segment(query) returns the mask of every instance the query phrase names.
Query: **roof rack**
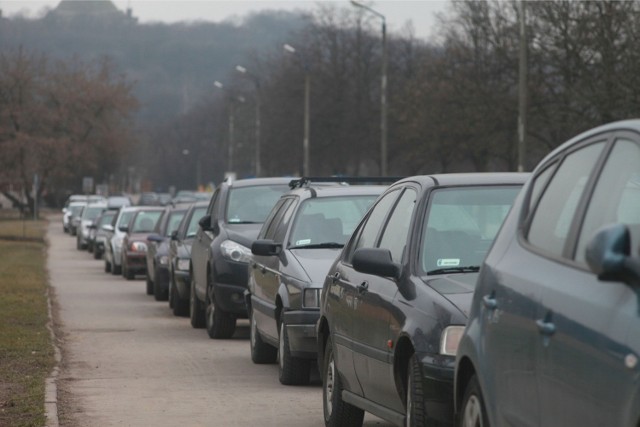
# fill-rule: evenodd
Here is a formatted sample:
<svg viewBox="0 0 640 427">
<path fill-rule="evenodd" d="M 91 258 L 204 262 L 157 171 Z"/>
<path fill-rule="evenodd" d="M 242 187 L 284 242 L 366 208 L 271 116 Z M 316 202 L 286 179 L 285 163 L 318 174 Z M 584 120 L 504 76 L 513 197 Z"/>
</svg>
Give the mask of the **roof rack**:
<svg viewBox="0 0 640 427">
<path fill-rule="evenodd" d="M 307 187 L 312 183 L 336 183 L 345 185 L 354 184 L 383 184 L 387 183 L 391 184 L 405 177 L 361 177 L 339 176 L 334 176 L 330 177 L 303 177 L 291 180 L 288 185 L 291 189 Z"/>
</svg>

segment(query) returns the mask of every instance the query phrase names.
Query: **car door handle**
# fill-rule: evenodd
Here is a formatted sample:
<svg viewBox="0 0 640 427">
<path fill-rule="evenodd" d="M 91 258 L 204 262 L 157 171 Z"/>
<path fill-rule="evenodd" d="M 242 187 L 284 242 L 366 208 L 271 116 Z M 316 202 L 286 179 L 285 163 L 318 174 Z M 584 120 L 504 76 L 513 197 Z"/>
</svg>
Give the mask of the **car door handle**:
<svg viewBox="0 0 640 427">
<path fill-rule="evenodd" d="M 364 293 L 368 290 L 368 286 L 369 286 L 367 281 L 363 281 L 358 287 L 358 293 L 360 294 Z"/>
<path fill-rule="evenodd" d="M 337 272 L 332 276 L 331 275 L 331 280 L 334 284 L 340 280 L 340 274 L 341 273 Z"/>
<path fill-rule="evenodd" d="M 489 295 L 486 295 L 482 298 L 483 304 L 487 309 L 491 310 L 495 310 L 497 307 L 497 301 L 495 298 L 494 292 Z"/>
<path fill-rule="evenodd" d="M 538 329 L 540 333 L 546 336 L 551 336 L 555 333 L 556 329 L 554 322 L 550 322 L 545 319 L 538 319 L 536 322 Z"/>
</svg>

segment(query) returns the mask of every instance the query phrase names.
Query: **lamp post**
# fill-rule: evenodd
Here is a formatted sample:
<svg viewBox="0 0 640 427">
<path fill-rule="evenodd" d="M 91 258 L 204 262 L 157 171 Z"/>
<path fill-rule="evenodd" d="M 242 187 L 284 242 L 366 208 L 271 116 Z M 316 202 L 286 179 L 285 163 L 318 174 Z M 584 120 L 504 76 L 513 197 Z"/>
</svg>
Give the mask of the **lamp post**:
<svg viewBox="0 0 640 427">
<path fill-rule="evenodd" d="M 234 101 L 233 99 L 229 106 L 229 113 L 228 124 L 229 128 L 228 145 L 228 171 L 233 173 L 234 145 L 235 144 L 234 137 L 235 127 L 234 123 L 235 119 L 235 112 Z M 220 81 L 214 81 L 214 86 L 221 90 L 225 90 L 224 86 Z M 244 98 L 240 96 L 234 99 L 240 102 L 244 102 Z"/>
<path fill-rule="evenodd" d="M 303 60 L 305 72 L 304 91 L 304 119 L 303 142 L 303 155 L 302 176 L 310 176 L 310 143 L 309 139 L 310 131 L 310 75 L 308 63 Z M 292 46 L 288 44 L 283 45 L 284 50 L 295 55 L 297 50 Z"/>
<path fill-rule="evenodd" d="M 256 87 L 256 112 L 255 135 L 256 142 L 255 143 L 255 176 L 258 177 L 261 175 L 261 149 L 260 145 L 261 111 L 260 82 L 258 77 L 249 72 L 244 66 L 236 65 L 236 70 L 242 74 L 244 74 L 252 78 Z"/>
<path fill-rule="evenodd" d="M 366 10 L 370 12 L 381 19 L 382 25 L 382 55 L 381 78 L 381 115 L 380 128 L 381 132 L 380 155 L 380 171 L 382 176 L 387 176 L 387 72 L 388 54 L 386 32 L 386 19 L 384 15 L 366 5 L 355 0 L 350 0 L 352 5 Z"/>
</svg>

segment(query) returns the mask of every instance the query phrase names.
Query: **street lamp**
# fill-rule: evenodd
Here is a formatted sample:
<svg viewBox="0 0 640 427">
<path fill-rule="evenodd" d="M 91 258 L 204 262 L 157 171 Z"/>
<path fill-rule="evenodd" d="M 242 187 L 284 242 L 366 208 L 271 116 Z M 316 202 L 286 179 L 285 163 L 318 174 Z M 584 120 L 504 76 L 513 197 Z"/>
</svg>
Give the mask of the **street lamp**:
<svg viewBox="0 0 640 427">
<path fill-rule="evenodd" d="M 260 86 L 260 82 L 258 77 L 249 72 L 245 67 L 238 65 L 234 68 L 239 72 L 252 78 L 256 87 L 256 113 L 255 136 L 256 141 L 255 154 L 255 176 L 259 177 L 261 173 L 261 156 L 260 139 L 261 117 L 261 107 Z"/>
<path fill-rule="evenodd" d="M 366 10 L 380 18 L 382 22 L 382 58 L 381 81 L 381 119 L 380 128 L 381 132 L 380 157 L 380 169 L 382 177 L 387 175 L 387 66 L 388 60 L 386 30 L 386 19 L 384 15 L 364 4 L 355 0 L 350 0 L 352 5 Z"/>
<path fill-rule="evenodd" d="M 228 124 L 229 128 L 228 145 L 228 172 L 233 172 L 233 168 L 234 146 L 235 143 L 234 138 L 234 128 L 235 130 L 234 122 L 235 108 L 234 104 L 235 100 L 240 102 L 244 102 L 244 97 L 239 96 L 233 99 L 229 106 L 229 113 Z M 214 86 L 221 90 L 225 90 L 224 86 L 220 81 L 214 81 Z"/>
<path fill-rule="evenodd" d="M 302 176 L 310 176 L 310 157 L 309 153 L 310 147 L 309 137 L 310 131 L 310 75 L 308 63 L 304 61 L 305 76 L 304 89 L 304 120 L 303 143 L 303 159 Z M 292 46 L 288 44 L 283 45 L 284 50 L 295 55 L 297 50 Z"/>
</svg>

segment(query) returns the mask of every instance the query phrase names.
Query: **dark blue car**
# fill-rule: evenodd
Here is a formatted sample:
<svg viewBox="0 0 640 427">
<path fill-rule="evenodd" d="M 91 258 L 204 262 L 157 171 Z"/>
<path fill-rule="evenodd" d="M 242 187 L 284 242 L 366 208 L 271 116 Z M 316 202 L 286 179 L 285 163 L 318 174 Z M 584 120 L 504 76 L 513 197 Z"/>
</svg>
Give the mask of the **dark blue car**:
<svg viewBox="0 0 640 427">
<path fill-rule="evenodd" d="M 468 323 L 458 349 L 455 385 L 456 409 L 460 426 L 629 426 L 638 426 L 640 421 L 639 366 L 640 344 L 640 273 L 638 253 L 640 234 L 640 119 L 602 126 L 577 136 L 555 150 L 539 164 L 515 203 L 485 260 L 476 286 Z"/>
</svg>

